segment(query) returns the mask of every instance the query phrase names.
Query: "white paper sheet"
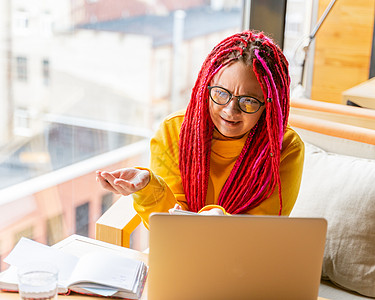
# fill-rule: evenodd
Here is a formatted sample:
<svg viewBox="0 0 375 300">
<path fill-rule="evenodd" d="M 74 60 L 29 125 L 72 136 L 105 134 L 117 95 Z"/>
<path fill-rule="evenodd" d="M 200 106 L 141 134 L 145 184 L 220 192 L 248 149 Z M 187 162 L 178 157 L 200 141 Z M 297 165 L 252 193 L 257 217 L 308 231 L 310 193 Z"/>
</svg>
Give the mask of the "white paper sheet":
<svg viewBox="0 0 375 300">
<path fill-rule="evenodd" d="M 78 261 L 78 257 L 58 250 L 50 247 L 31 240 L 26 238 L 21 238 L 15 247 L 11 252 L 3 261 L 11 265 L 19 268 L 33 261 L 38 262 L 47 262 L 52 263 L 58 268 L 59 272 L 59 284 L 66 286 L 69 277 Z"/>
</svg>

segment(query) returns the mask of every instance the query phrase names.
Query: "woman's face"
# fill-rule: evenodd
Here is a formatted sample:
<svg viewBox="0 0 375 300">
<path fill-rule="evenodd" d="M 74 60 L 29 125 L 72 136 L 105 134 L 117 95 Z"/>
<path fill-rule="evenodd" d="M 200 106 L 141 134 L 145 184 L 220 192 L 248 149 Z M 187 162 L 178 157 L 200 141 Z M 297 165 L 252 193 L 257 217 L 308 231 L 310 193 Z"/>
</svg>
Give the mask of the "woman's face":
<svg viewBox="0 0 375 300">
<path fill-rule="evenodd" d="M 255 113 L 251 114 L 247 114 L 239 109 L 237 97 L 233 97 L 227 105 L 218 105 L 209 98 L 209 110 L 211 118 L 217 130 L 224 136 L 234 138 L 240 138 L 253 128 L 258 121 L 265 107 L 264 105 Z M 253 71 L 251 66 L 247 66 L 241 62 L 235 62 L 221 69 L 213 78 L 210 85 L 223 87 L 235 96 L 249 96 L 255 98 L 263 103 L 265 102 L 262 90 Z"/>
</svg>

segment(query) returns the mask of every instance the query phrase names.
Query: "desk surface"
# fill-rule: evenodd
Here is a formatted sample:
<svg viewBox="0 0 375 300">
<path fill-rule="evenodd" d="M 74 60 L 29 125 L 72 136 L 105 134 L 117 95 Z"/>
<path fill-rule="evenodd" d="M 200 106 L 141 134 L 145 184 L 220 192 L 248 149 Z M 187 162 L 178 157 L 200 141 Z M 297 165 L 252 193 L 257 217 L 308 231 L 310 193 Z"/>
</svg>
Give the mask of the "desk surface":
<svg viewBox="0 0 375 300">
<path fill-rule="evenodd" d="M 65 296 L 59 295 L 58 298 L 60 300 L 102 300 L 105 298 L 101 297 L 87 296 L 75 294 L 71 294 L 73 295 Z M 0 300 L 19 300 L 19 296 L 18 293 L 1 292 L 0 290 Z M 327 300 L 329 299 L 318 297 L 318 300 Z"/>
<path fill-rule="evenodd" d="M 98 297 L 88 296 L 76 294 L 71 294 L 73 295 L 66 296 L 62 295 L 58 295 L 58 299 L 64 300 L 62 299 L 69 300 L 103 300 L 103 297 Z M 0 291 L 0 300 L 19 300 L 20 298 L 18 293 L 10 292 L 4 292 Z"/>
<path fill-rule="evenodd" d="M 344 91 L 342 94 L 342 104 L 346 104 L 347 99 L 363 107 L 375 109 L 375 77 L 349 89 Z"/>
</svg>

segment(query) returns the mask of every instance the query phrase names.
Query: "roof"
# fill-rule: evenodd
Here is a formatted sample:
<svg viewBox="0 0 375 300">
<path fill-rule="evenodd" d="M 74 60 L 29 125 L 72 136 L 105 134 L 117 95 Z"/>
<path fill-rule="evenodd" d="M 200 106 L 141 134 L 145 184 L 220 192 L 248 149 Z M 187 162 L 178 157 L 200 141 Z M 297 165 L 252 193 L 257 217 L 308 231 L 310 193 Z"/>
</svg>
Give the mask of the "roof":
<svg viewBox="0 0 375 300">
<path fill-rule="evenodd" d="M 93 30 L 144 35 L 152 38 L 154 47 L 172 44 L 173 34 L 173 26 L 174 12 L 171 12 L 167 15 L 145 15 L 95 23 L 79 25 L 75 28 Z M 209 6 L 205 6 L 186 10 L 186 14 L 184 26 L 184 40 L 188 40 L 193 38 L 210 34 L 230 29 L 239 29 L 241 26 L 241 9 L 221 10 L 212 10 Z"/>
</svg>

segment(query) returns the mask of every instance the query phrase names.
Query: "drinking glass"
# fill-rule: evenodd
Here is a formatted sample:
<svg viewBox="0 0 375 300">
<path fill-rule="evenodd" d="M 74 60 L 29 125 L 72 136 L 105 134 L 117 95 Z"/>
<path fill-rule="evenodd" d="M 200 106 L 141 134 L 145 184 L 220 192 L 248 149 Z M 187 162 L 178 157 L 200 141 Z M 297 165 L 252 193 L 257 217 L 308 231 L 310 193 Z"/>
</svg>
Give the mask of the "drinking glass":
<svg viewBox="0 0 375 300">
<path fill-rule="evenodd" d="M 57 300 L 57 291 L 58 271 L 56 267 L 52 264 L 43 262 L 34 262 L 26 265 L 20 268 L 18 272 L 19 293 L 22 300 L 33 300 L 37 299 L 42 300 Z"/>
</svg>

